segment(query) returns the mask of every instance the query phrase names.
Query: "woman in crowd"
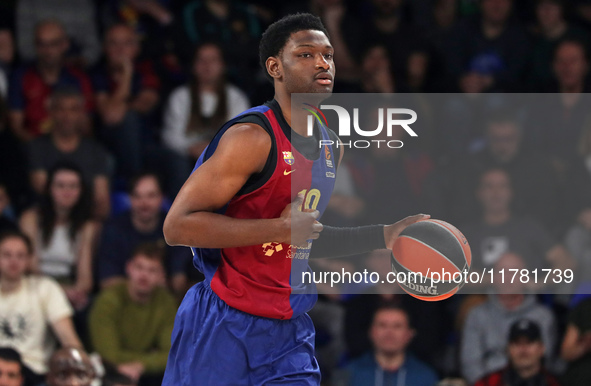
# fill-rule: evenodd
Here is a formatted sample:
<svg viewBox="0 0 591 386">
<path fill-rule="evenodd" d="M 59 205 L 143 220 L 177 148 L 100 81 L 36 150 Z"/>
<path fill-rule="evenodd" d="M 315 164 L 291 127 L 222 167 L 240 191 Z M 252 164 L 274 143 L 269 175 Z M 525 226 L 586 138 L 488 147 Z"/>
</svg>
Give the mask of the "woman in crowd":
<svg viewBox="0 0 591 386">
<path fill-rule="evenodd" d="M 229 119 L 249 108 L 250 104 L 245 94 L 226 80 L 226 65 L 221 47 L 214 43 L 205 43 L 197 47 L 191 69 L 191 79 L 188 85 L 181 86 L 171 93 L 164 116 L 163 141 L 168 147 L 192 161 L 197 159 L 221 125 Z"/>
<path fill-rule="evenodd" d="M 97 228 L 91 220 L 90 199 L 79 169 L 73 165 L 62 163 L 54 167 L 49 174 L 46 192 L 41 198 L 39 205 L 23 213 L 20 223 L 22 230 L 33 240 L 34 250 L 33 270 L 52 277 L 61 284 L 68 298 L 76 310 L 82 310 L 88 303 L 88 295 L 93 287 L 92 274 L 92 251 Z"/>
</svg>

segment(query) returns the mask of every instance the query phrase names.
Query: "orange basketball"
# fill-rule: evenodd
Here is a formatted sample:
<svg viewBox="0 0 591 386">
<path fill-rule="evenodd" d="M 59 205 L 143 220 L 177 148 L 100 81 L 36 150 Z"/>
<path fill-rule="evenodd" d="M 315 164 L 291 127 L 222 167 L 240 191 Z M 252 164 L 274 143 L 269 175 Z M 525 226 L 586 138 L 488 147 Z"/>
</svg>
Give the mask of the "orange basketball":
<svg viewBox="0 0 591 386">
<path fill-rule="evenodd" d="M 465 271 L 469 272 L 471 263 L 471 251 L 468 242 L 463 234 L 454 226 L 444 221 L 432 219 L 427 219 L 413 224 L 404 229 L 394 243 L 391 259 L 393 272 L 397 275 L 397 281 L 403 290 L 417 298 L 428 301 L 436 301 L 445 299 L 450 297 L 458 291 L 464 283 Z"/>
</svg>

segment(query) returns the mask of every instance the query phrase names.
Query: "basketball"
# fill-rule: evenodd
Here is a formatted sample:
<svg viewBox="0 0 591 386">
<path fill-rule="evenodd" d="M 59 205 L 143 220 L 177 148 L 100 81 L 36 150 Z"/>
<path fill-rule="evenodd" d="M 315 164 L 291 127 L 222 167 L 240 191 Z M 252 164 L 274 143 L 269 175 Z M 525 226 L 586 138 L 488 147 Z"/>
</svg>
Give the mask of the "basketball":
<svg viewBox="0 0 591 386">
<path fill-rule="evenodd" d="M 438 301 L 451 297 L 463 286 L 465 272 L 469 272 L 471 261 L 471 251 L 467 240 L 461 232 L 454 226 L 444 221 L 432 219 L 428 219 L 412 224 L 404 229 L 394 243 L 391 256 L 392 270 L 397 276 L 397 281 L 403 290 L 415 297 L 427 301 Z"/>
</svg>

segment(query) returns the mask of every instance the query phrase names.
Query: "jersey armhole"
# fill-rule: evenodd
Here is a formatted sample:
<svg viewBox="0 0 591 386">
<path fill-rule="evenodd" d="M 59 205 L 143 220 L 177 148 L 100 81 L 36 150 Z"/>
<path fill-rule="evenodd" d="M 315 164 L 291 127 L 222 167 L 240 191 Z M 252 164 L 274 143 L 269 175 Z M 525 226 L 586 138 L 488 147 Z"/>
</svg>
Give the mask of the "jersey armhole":
<svg viewBox="0 0 591 386">
<path fill-rule="evenodd" d="M 271 177 L 273 175 L 277 161 L 277 148 L 275 136 L 271 127 L 266 120 L 258 114 L 254 113 L 255 114 L 249 114 L 235 121 L 234 124 L 243 123 L 248 123 L 255 124 L 262 127 L 270 136 L 272 142 L 270 151 L 263 169 L 258 173 L 251 175 L 242 188 L 238 191 L 237 196 L 244 195 L 252 192 L 263 186 Z"/>
</svg>

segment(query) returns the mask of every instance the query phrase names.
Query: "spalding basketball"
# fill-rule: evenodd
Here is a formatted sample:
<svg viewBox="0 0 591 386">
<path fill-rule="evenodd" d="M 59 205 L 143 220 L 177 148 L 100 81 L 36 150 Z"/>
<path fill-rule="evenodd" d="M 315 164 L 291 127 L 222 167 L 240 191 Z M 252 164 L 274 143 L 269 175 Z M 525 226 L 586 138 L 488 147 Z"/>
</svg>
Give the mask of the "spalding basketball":
<svg viewBox="0 0 591 386">
<path fill-rule="evenodd" d="M 468 242 L 462 233 L 454 226 L 444 221 L 432 219 L 427 219 L 415 223 L 405 228 L 396 240 L 393 247 L 391 259 L 393 272 L 398 276 L 396 280 L 403 290 L 417 298 L 428 301 L 436 301 L 448 298 L 457 292 L 464 284 L 465 272 L 469 272 L 471 261 L 471 252 Z"/>
</svg>

